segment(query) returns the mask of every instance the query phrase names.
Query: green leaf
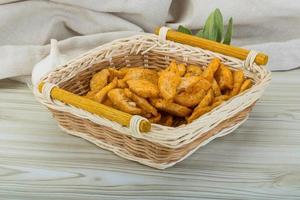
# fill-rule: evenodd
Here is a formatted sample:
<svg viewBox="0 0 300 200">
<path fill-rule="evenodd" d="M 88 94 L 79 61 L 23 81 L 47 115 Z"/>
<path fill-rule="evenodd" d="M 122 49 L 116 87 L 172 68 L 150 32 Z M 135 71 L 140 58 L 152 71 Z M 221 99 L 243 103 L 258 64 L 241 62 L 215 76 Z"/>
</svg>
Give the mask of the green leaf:
<svg viewBox="0 0 300 200">
<path fill-rule="evenodd" d="M 203 30 L 204 29 L 200 30 L 196 33 L 196 36 L 201 37 L 203 37 Z"/>
<path fill-rule="evenodd" d="M 209 39 L 210 40 L 214 40 L 215 42 L 216 38 L 216 33 L 214 31 L 214 12 L 212 12 L 207 19 L 204 26 L 203 31 L 203 38 Z"/>
<path fill-rule="evenodd" d="M 220 42 L 222 41 L 223 33 L 223 17 L 219 9 L 215 9 L 209 16 L 207 20 L 203 29 L 203 38 L 204 38 L 215 41 Z"/>
<path fill-rule="evenodd" d="M 229 20 L 227 29 L 226 34 L 225 34 L 223 43 L 226 44 L 230 45 L 231 41 L 232 34 L 233 30 L 233 21 L 232 16 Z"/>
<path fill-rule="evenodd" d="M 231 17 L 229 21 L 227 29 L 225 35 L 224 34 L 224 24 L 223 17 L 221 12 L 218 8 L 211 12 L 210 14 L 206 20 L 203 29 L 199 30 L 196 34 L 197 37 L 201 37 L 210 40 L 218 42 L 221 42 L 223 38 L 223 34 L 224 36 L 223 44 L 230 44 L 233 30 L 233 21 Z M 188 34 L 192 34 L 192 33 L 189 29 L 179 25 L 178 30 L 180 32 L 186 33 Z"/>
<path fill-rule="evenodd" d="M 189 29 L 181 25 L 179 26 L 177 31 L 187 34 L 188 34 L 192 35 L 192 31 Z"/>
<path fill-rule="evenodd" d="M 223 28 L 224 30 L 223 25 L 224 27 L 223 22 L 223 17 L 219 9 L 216 9 L 214 12 L 214 27 L 216 34 L 216 40 L 217 42 L 221 42 L 222 41 L 223 33 Z"/>
</svg>

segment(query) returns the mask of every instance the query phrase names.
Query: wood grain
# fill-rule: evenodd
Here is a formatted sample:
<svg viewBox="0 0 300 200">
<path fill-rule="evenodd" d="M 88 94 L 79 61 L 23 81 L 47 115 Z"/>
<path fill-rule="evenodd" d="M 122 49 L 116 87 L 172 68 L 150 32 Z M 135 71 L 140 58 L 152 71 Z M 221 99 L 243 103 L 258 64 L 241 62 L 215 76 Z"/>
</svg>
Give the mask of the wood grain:
<svg viewBox="0 0 300 200">
<path fill-rule="evenodd" d="M 48 111 L 35 100 L 30 90 L 24 85 L 16 82 L 5 80 L 0 81 L 0 199 L 86 199 L 230 199 L 300 199 L 300 69 L 294 71 L 273 73 L 272 83 L 261 100 L 257 104 L 248 121 L 232 134 L 215 140 L 208 145 L 200 149 L 186 160 L 167 170 L 155 170 L 118 157 L 83 140 L 69 135 L 60 130 Z"/>
</svg>

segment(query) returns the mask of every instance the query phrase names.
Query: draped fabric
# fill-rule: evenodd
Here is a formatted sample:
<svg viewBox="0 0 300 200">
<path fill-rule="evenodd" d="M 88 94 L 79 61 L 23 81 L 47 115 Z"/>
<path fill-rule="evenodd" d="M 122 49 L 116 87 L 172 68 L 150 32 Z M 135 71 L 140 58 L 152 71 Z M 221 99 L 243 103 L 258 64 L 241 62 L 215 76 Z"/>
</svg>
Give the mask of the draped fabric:
<svg viewBox="0 0 300 200">
<path fill-rule="evenodd" d="M 271 70 L 286 70 L 299 67 L 300 55 L 300 3 L 293 0 L 214 0 L 99 0 L 87 0 L 83 1 L 71 0 L 42 0 L 38 1 L 30 0 L 25 1 L 5 0 L 0 0 L 0 79 L 21 76 L 30 75 L 34 65 L 50 53 L 49 43 L 52 38 L 57 39 L 60 52 L 70 59 L 88 50 L 118 38 L 126 37 L 143 32 L 153 32 L 156 26 L 164 25 L 174 28 L 183 25 L 195 30 L 201 28 L 210 12 L 219 7 L 223 14 L 225 23 L 232 15 L 234 23 L 233 45 L 244 46 L 250 49 L 262 51 L 270 56 L 269 66 Z"/>
</svg>

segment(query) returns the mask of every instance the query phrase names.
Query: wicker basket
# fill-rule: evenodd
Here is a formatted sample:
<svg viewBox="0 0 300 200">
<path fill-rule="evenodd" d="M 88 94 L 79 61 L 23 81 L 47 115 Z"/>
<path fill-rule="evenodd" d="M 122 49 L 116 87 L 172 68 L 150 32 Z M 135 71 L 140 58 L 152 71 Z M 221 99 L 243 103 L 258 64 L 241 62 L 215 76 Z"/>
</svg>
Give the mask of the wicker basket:
<svg viewBox="0 0 300 200">
<path fill-rule="evenodd" d="M 145 34 L 117 40 L 96 48 L 49 73 L 43 80 L 43 85 L 35 89 L 35 94 L 38 100 L 50 109 L 62 129 L 71 134 L 85 139 L 122 157 L 159 169 L 167 168 L 184 159 L 200 147 L 217 137 L 223 136 L 233 131 L 246 120 L 252 107 L 261 96 L 271 79 L 271 74 L 265 67 L 257 65 L 254 61 L 257 54 L 251 51 L 245 61 L 240 59 L 188 45 L 166 40 L 166 32 L 161 31 L 159 36 L 152 34 Z M 253 80 L 255 84 L 249 89 L 222 104 L 203 116 L 189 124 L 174 128 L 156 124 L 152 124 L 150 132 L 141 133 L 139 128 L 140 122 L 145 119 L 130 115 L 129 127 L 90 112 L 84 105 L 83 99 L 79 99 L 79 103 L 69 102 L 68 98 L 58 100 L 55 96 L 59 89 L 64 91 L 76 98 L 87 93 L 89 89 L 89 82 L 93 74 L 104 68 L 111 67 L 121 68 L 131 66 L 142 66 L 150 68 L 166 68 L 172 59 L 185 63 L 203 65 L 207 65 L 213 57 L 218 57 L 225 64 L 233 68 L 243 68 L 245 75 Z"/>
</svg>

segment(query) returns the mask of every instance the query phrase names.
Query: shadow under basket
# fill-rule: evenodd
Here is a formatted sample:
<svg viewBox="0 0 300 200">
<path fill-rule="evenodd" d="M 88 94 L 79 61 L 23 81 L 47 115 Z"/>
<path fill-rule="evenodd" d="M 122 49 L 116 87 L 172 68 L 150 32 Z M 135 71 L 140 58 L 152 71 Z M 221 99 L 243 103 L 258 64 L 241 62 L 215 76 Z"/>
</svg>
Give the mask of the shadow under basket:
<svg viewBox="0 0 300 200">
<path fill-rule="evenodd" d="M 153 34 L 145 34 L 117 40 L 94 49 L 77 58 L 49 73 L 42 81 L 46 84 L 50 84 L 79 96 L 86 94 L 89 89 L 89 82 L 92 76 L 102 69 L 110 67 L 116 68 L 142 66 L 147 68 L 160 69 L 166 68 L 173 59 L 181 63 L 192 64 L 206 66 L 213 58 L 217 57 L 226 65 L 233 69 L 243 69 L 245 75 L 253 81 L 253 86 L 249 89 L 225 102 L 211 111 L 202 116 L 191 123 L 177 127 L 169 127 L 156 124 L 151 124 L 151 131 L 145 133 L 141 133 L 118 123 L 69 104 L 60 101 L 51 97 L 51 88 L 45 92 L 41 92 L 36 88 L 34 92 L 38 100 L 49 108 L 61 128 L 68 133 L 85 139 L 124 158 L 138 162 L 155 168 L 162 169 L 169 167 L 183 160 L 199 148 L 215 138 L 226 135 L 234 130 L 246 120 L 254 104 L 262 95 L 264 90 L 270 81 L 271 75 L 267 68 L 256 64 L 253 57 L 248 57 L 245 61 L 218 53 L 184 44 L 174 42 Z"/>
</svg>

